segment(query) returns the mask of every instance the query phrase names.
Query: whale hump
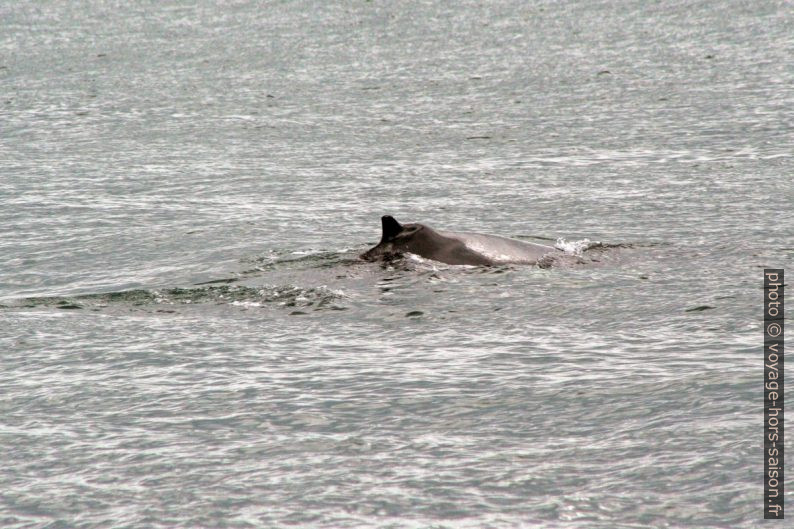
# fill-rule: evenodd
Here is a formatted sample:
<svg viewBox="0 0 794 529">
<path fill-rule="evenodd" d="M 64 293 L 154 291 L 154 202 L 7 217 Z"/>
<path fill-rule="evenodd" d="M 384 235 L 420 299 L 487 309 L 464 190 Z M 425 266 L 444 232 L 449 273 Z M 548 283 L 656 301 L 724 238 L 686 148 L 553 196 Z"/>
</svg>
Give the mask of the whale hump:
<svg viewBox="0 0 794 529">
<path fill-rule="evenodd" d="M 391 215 L 386 215 L 381 218 L 382 224 L 382 242 L 384 242 L 392 239 L 403 230 L 403 226 L 395 219 Z"/>
<path fill-rule="evenodd" d="M 452 265 L 473 265 L 492 266 L 506 264 L 542 264 L 543 259 L 565 254 L 557 248 L 499 236 L 465 232 L 436 231 L 429 226 L 419 223 L 409 223 L 402 225 L 389 214 L 381 217 L 382 227 L 382 237 L 380 243 L 360 255 L 363 260 L 372 261 L 378 259 L 386 261 L 407 253 Z"/>
</svg>

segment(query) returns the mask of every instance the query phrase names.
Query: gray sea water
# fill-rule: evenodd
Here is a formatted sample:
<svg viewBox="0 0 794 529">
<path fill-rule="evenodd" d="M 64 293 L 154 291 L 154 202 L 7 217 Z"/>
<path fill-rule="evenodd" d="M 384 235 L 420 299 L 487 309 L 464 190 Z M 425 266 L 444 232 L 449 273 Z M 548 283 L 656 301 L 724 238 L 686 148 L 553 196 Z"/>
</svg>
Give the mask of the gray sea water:
<svg viewBox="0 0 794 529">
<path fill-rule="evenodd" d="M 794 10 L 788 1 L 374 2 L 1 2 L 0 17 L 0 524 L 1 528 L 514 528 L 784 527 L 782 522 L 762 523 L 762 268 L 794 265 Z M 558 266 L 459 267 L 408 256 L 390 263 L 362 263 L 356 255 L 379 240 L 381 214 L 442 229 L 483 232 L 557 245 L 582 261 Z"/>
</svg>

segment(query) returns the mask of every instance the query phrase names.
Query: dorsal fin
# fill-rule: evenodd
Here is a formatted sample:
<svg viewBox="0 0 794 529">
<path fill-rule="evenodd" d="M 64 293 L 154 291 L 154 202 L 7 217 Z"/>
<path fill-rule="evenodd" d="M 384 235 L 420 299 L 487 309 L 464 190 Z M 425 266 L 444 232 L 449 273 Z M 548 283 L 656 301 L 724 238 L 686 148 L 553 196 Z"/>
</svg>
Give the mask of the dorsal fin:
<svg viewBox="0 0 794 529">
<path fill-rule="evenodd" d="M 387 215 L 382 217 L 382 243 L 393 238 L 403 230 L 403 226 L 391 216 Z"/>
</svg>

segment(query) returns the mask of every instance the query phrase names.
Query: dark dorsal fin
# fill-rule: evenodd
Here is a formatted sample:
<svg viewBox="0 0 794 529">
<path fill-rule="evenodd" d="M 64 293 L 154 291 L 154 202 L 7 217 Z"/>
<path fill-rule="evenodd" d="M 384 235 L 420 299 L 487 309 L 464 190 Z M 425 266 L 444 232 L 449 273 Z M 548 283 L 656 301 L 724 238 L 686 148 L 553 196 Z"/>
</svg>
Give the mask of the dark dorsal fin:
<svg viewBox="0 0 794 529">
<path fill-rule="evenodd" d="M 403 226 L 391 216 L 387 215 L 382 217 L 382 242 L 392 239 L 403 230 Z"/>
</svg>

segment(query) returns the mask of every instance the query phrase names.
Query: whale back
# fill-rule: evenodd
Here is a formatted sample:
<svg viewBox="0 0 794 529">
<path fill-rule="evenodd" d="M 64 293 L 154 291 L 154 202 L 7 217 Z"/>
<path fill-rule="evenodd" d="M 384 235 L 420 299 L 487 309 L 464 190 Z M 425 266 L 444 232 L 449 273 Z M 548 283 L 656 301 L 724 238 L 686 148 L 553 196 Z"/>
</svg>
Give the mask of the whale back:
<svg viewBox="0 0 794 529">
<path fill-rule="evenodd" d="M 411 253 L 424 258 L 455 265 L 484 265 L 488 266 L 511 263 L 534 264 L 545 255 L 560 251 L 551 247 L 499 236 L 465 232 L 438 231 L 421 223 L 401 224 L 390 216 L 383 216 L 382 221 L 382 237 L 378 244 L 360 256 L 364 260 L 386 259 L 406 253 Z"/>
<path fill-rule="evenodd" d="M 441 231 L 437 233 L 445 237 L 457 239 L 469 249 L 490 259 L 496 264 L 505 263 L 534 263 L 546 255 L 559 252 L 556 248 L 549 246 L 519 240 L 501 236 L 469 232 L 453 232 Z"/>
</svg>

